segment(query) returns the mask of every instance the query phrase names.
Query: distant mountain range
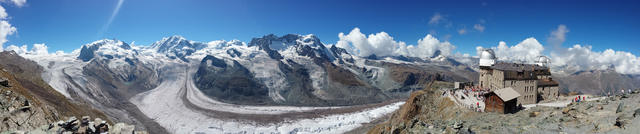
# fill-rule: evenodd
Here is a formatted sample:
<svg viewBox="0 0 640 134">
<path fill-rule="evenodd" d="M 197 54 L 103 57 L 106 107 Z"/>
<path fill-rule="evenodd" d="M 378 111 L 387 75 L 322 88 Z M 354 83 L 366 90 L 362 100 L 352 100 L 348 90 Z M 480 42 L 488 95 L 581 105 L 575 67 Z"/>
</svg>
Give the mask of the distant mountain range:
<svg viewBox="0 0 640 134">
<path fill-rule="evenodd" d="M 588 71 L 579 71 L 569 74 L 554 74 L 553 77 L 555 79 L 560 83 L 560 88 L 563 93 L 573 92 L 589 94 L 600 95 L 607 95 L 607 93 L 616 94 L 620 94 L 622 89 L 624 89 L 626 93 L 628 89 L 636 89 L 640 88 L 640 75 L 622 74 L 618 73 L 614 70 L 592 70 Z"/>
</svg>

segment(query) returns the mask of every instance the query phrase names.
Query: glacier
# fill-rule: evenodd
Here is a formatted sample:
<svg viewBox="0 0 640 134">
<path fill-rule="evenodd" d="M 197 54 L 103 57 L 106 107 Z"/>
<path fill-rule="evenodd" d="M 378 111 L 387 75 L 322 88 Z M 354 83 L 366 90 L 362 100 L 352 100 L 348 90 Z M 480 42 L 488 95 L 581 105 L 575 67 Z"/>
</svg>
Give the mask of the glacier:
<svg viewBox="0 0 640 134">
<path fill-rule="evenodd" d="M 275 106 L 241 105 L 222 102 L 203 94 L 196 86 L 192 78 L 199 65 L 198 61 L 210 54 L 222 59 L 229 64 L 235 62 L 247 67 L 254 76 L 268 87 L 270 97 L 276 101 L 287 101 L 280 93 L 289 85 L 285 75 L 278 67 L 278 63 L 291 64 L 300 64 L 309 70 L 313 88 L 318 89 L 326 88 L 327 74 L 322 67 L 311 61 L 315 58 L 323 58 L 354 73 L 360 74 L 359 67 L 375 71 L 374 75 L 386 75 L 384 68 L 366 65 L 363 58 L 344 53 L 338 55 L 334 54 L 313 35 L 287 35 L 283 41 L 271 42 L 282 45 L 274 50 L 283 58 L 274 60 L 273 55 L 260 46 L 250 46 L 243 42 L 236 40 L 227 41 L 221 40 L 204 43 L 187 40 L 180 36 L 167 37 L 149 46 L 134 46 L 118 40 L 103 39 L 87 44 L 71 53 L 61 53 L 46 55 L 21 54 L 22 56 L 35 61 L 44 68 L 43 79 L 55 89 L 70 99 L 88 103 L 97 108 L 102 110 L 116 120 L 127 122 L 139 122 L 153 121 L 171 133 L 261 133 L 265 132 L 284 133 L 342 133 L 389 114 L 399 108 L 405 102 L 391 102 L 346 106 Z M 127 73 L 133 67 L 139 66 L 153 70 L 158 84 L 152 88 L 132 95 L 122 102 L 113 99 L 110 91 L 105 91 L 100 84 L 86 74 L 85 69 L 91 64 L 102 65 L 114 75 L 128 79 L 134 75 Z M 125 102 L 131 103 L 135 110 L 114 105 Z M 135 115 L 138 110 L 146 117 Z M 346 58 L 357 61 L 355 63 L 346 61 Z"/>
<path fill-rule="evenodd" d="M 345 107 L 304 107 L 282 106 L 249 106 L 229 104 L 213 100 L 203 95 L 195 86 L 191 79 L 187 79 L 195 70 L 189 70 L 187 66 L 173 66 L 171 70 L 176 70 L 167 75 L 172 80 L 164 82 L 155 89 L 137 95 L 130 100 L 135 104 L 148 116 L 158 122 L 170 132 L 177 133 L 194 133 L 198 132 L 211 133 L 342 133 L 358 127 L 363 123 L 366 123 L 390 113 L 399 108 L 405 102 L 398 102 L 378 107 L 371 108 L 356 112 L 344 114 L 324 115 L 322 117 L 312 118 L 292 119 L 277 123 L 261 123 L 250 121 L 235 119 L 219 119 L 206 114 L 196 109 L 190 108 L 185 103 L 192 103 L 201 108 L 218 111 L 231 112 L 237 114 L 264 114 L 268 115 L 287 114 L 294 114 L 298 112 L 306 112 L 319 109 L 339 109 Z"/>
</svg>

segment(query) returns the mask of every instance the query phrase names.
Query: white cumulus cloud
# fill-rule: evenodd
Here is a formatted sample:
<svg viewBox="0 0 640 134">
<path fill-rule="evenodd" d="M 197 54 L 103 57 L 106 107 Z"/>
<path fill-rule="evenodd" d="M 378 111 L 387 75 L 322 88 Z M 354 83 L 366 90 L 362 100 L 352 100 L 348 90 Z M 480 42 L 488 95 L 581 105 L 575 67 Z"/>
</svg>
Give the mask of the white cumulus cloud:
<svg viewBox="0 0 640 134">
<path fill-rule="evenodd" d="M 30 53 L 36 55 L 46 55 L 50 54 L 48 52 L 48 47 L 44 44 L 34 44 L 32 49 L 31 49 Z"/>
<path fill-rule="evenodd" d="M 19 47 L 15 45 L 10 45 L 4 50 L 9 51 L 14 51 L 19 54 L 25 54 L 27 51 L 27 46 L 25 45 L 23 45 Z"/>
<path fill-rule="evenodd" d="M 373 54 L 380 56 L 396 56 L 400 55 L 414 57 L 429 57 L 434 56 L 438 50 L 440 54 L 445 56 L 450 55 L 455 48 L 455 46 L 448 42 L 441 42 L 436 38 L 429 34 L 423 38 L 418 40 L 417 45 L 408 45 L 404 42 L 400 41 L 397 41 L 386 32 L 381 32 L 373 34 L 368 35 L 368 36 L 362 33 L 359 28 L 355 28 L 347 34 L 341 33 L 338 35 L 340 40 L 336 44 L 336 46 L 343 48 L 356 55 L 361 56 L 369 56 Z"/>
<path fill-rule="evenodd" d="M 412 46 L 414 45 L 407 46 L 408 55 L 404 55 L 406 56 L 419 57 L 427 57 L 436 56 L 438 55 L 433 55 L 438 51 L 440 51 L 440 55 L 448 56 L 452 54 L 453 51 L 456 47 L 448 41 L 442 42 L 433 36 L 429 34 L 422 39 L 418 40 L 418 45 L 416 46 Z"/>
<path fill-rule="evenodd" d="M 577 44 L 569 48 L 563 48 L 562 45 L 566 40 L 567 34 L 571 30 L 565 25 L 559 25 L 555 30 L 551 31 L 550 35 L 547 42 L 553 47 L 553 51 L 551 52 L 552 66 L 553 67 L 558 70 L 565 71 L 596 70 L 614 69 L 616 72 L 624 74 L 640 74 L 640 58 L 630 52 L 620 51 L 616 51 L 612 49 L 607 49 L 601 52 L 593 50 L 591 46 L 584 46 Z"/>
<path fill-rule="evenodd" d="M 6 19 L 8 17 L 8 13 L 7 13 L 5 8 L 1 6 L 0 7 L 0 19 Z"/>
<path fill-rule="evenodd" d="M 6 19 L 8 18 L 8 14 L 6 12 L 4 7 L 0 6 L 0 46 L 1 46 L 8 41 L 7 38 L 8 35 L 10 35 L 14 34 L 17 30 L 17 28 L 16 28 L 9 23 Z"/>
<path fill-rule="evenodd" d="M 339 40 L 336 44 L 336 46 L 347 49 L 351 52 L 360 56 L 368 56 L 374 54 L 378 56 L 384 56 L 397 55 L 397 53 L 403 53 L 404 50 L 398 50 L 407 45 L 403 42 L 395 41 L 390 35 L 385 32 L 380 32 L 375 34 L 371 34 L 367 37 L 365 34 L 361 33 L 359 28 L 354 28 L 349 34 L 339 33 Z"/>
<path fill-rule="evenodd" d="M 1 22 L 0 20 L 0 45 L 2 45 L 6 42 L 8 41 L 7 36 L 10 35 L 14 34 L 17 30 L 16 28 L 11 25 L 11 24 L 6 21 L 2 20 Z"/>
<path fill-rule="evenodd" d="M 543 55 L 544 48 L 542 44 L 538 42 L 535 38 L 531 37 L 524 40 L 516 45 L 512 46 L 508 46 L 503 40 L 499 42 L 498 46 L 491 47 L 494 51 L 498 60 L 515 62 L 530 63 L 534 63 L 535 57 Z M 479 46 L 476 49 L 478 53 L 484 48 Z"/>
<path fill-rule="evenodd" d="M 628 52 L 620 51 L 616 51 L 611 49 L 607 49 L 603 52 L 599 52 L 593 51 L 591 46 L 582 46 L 577 44 L 572 47 L 567 49 L 561 53 L 551 53 L 552 57 L 552 65 L 559 69 L 578 70 L 601 70 L 614 68 L 616 72 L 624 74 L 640 74 L 640 58 L 633 54 Z"/>
<path fill-rule="evenodd" d="M 40 43 L 38 44 L 33 44 L 33 47 L 30 49 L 29 50 L 27 45 L 18 46 L 14 45 L 10 45 L 4 50 L 9 51 L 14 51 L 18 54 L 22 55 L 39 56 L 43 56 L 52 55 L 61 53 L 65 53 L 61 51 L 57 51 L 56 53 L 51 53 L 51 54 L 48 52 L 48 48 L 44 43 Z"/>
</svg>

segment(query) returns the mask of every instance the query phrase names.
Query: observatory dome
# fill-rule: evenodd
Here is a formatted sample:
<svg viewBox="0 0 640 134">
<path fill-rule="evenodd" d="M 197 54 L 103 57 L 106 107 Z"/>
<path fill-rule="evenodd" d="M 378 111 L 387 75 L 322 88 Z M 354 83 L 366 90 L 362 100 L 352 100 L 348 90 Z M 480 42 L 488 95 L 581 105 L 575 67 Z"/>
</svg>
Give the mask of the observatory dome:
<svg viewBox="0 0 640 134">
<path fill-rule="evenodd" d="M 484 49 L 486 50 L 482 50 L 480 57 L 480 59 L 496 59 L 494 52 L 492 49 Z"/>
<path fill-rule="evenodd" d="M 495 64 L 496 57 L 494 51 L 491 49 L 485 49 L 480 53 L 479 57 L 480 55 L 479 65 L 482 66 L 493 66 L 491 65 Z"/>
<path fill-rule="evenodd" d="M 542 66 L 546 66 L 551 62 L 549 58 L 545 56 L 538 56 L 537 58 L 536 56 L 535 62 L 537 65 Z"/>
</svg>

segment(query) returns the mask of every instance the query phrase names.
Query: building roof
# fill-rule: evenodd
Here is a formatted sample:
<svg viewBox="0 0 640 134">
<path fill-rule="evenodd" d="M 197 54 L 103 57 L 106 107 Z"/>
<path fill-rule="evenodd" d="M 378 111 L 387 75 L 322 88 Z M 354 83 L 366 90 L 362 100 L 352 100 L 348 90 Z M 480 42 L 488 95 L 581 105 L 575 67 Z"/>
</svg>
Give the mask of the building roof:
<svg viewBox="0 0 640 134">
<path fill-rule="evenodd" d="M 551 75 L 551 73 L 548 68 L 547 69 L 537 70 L 536 70 L 533 72 L 537 75 Z"/>
<path fill-rule="evenodd" d="M 510 87 L 506 87 L 508 88 L 505 88 L 493 91 L 493 92 L 505 102 L 516 98 L 520 96 L 520 94 L 512 88 Z"/>
<path fill-rule="evenodd" d="M 551 79 L 539 79 L 541 80 L 537 80 L 537 86 L 558 86 L 559 84 L 559 83 Z"/>
<path fill-rule="evenodd" d="M 491 69 L 507 71 L 526 71 L 543 70 L 548 70 L 548 68 L 546 67 L 533 64 L 523 64 L 515 63 L 501 62 L 497 62 L 499 63 L 495 63 L 492 67 L 491 65 Z"/>
</svg>

